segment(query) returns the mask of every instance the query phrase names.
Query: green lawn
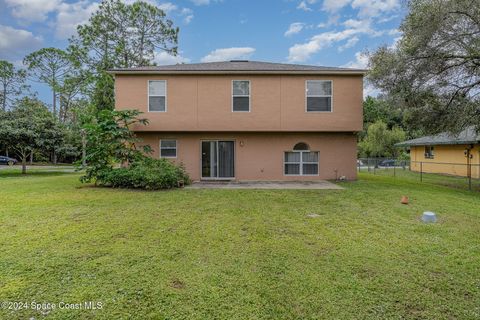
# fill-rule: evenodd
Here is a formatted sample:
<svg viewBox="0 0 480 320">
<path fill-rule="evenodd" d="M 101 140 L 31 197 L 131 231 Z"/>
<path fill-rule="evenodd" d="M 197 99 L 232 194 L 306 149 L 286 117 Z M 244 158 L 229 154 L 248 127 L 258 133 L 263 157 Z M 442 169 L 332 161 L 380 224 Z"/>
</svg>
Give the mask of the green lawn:
<svg viewBox="0 0 480 320">
<path fill-rule="evenodd" d="M 343 183 L 345 190 L 286 191 L 272 190 L 185 190 L 150 192 L 106 189 L 80 185 L 77 174 L 34 174 L 24 177 L 0 172 L 0 302 L 55 303 L 58 307 L 51 312 L 28 309 L 0 311 L 0 319 L 211 319 L 480 319 L 480 194 L 415 182 L 395 180 L 390 177 L 362 174 L 359 181 Z M 102 310 L 67 310 L 58 308 L 59 302 L 80 303 L 86 301 L 102 302 Z M 419 218 L 423 210 L 434 210 L 440 217 L 438 224 L 424 225 Z M 407 206 L 399 204 L 401 195 L 409 195 L 411 203 Z M 319 214 L 315 219 L 306 216 L 311 213 Z"/>
<path fill-rule="evenodd" d="M 409 170 L 407 166 L 405 169 L 401 168 L 383 167 L 375 169 L 371 167 L 369 172 L 366 168 L 361 168 L 360 172 L 378 175 L 394 177 L 398 180 L 407 180 L 418 183 L 438 185 L 467 190 L 469 189 L 469 181 L 467 177 L 450 175 L 433 173 L 423 173 L 421 176 L 419 172 Z M 480 179 L 476 178 L 471 178 L 471 190 L 474 191 L 480 192 Z M 474 169 L 476 173 L 476 169 Z"/>
</svg>

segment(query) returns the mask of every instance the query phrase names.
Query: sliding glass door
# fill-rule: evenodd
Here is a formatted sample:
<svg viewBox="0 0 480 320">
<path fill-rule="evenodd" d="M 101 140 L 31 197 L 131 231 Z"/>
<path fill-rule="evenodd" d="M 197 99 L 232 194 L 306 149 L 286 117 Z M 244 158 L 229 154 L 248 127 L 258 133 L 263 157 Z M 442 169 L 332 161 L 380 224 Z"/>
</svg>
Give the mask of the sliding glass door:
<svg viewBox="0 0 480 320">
<path fill-rule="evenodd" d="M 234 170 L 234 141 L 216 141 L 202 141 L 202 160 L 202 178 L 221 179 L 227 179 L 234 178 L 235 175 Z"/>
</svg>

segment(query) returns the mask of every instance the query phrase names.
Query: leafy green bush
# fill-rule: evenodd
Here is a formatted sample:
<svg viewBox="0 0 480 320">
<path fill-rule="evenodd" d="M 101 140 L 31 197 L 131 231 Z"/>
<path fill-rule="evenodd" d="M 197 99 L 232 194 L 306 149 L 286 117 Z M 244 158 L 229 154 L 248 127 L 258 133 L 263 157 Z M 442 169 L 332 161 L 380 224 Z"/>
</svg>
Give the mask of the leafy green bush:
<svg viewBox="0 0 480 320">
<path fill-rule="evenodd" d="M 189 184 L 190 180 L 183 167 L 176 165 L 165 159 L 154 159 L 145 157 L 132 163 L 129 167 L 123 168 L 110 168 L 102 170 L 97 174 L 96 181 L 97 185 L 118 188 L 129 188 L 153 190 L 174 188 Z"/>
</svg>

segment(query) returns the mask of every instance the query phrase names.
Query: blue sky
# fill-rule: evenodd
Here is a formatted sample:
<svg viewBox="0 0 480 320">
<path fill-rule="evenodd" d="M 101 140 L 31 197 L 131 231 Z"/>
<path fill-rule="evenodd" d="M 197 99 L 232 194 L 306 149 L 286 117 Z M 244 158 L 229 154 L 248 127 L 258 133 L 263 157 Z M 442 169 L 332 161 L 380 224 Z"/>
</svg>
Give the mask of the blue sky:
<svg viewBox="0 0 480 320">
<path fill-rule="evenodd" d="M 169 64 L 181 62 L 201 62 L 237 59 L 246 59 L 277 62 L 333 66 L 366 67 L 366 58 L 361 54 L 366 50 L 373 50 L 382 45 L 394 45 L 401 35 L 397 29 L 405 13 L 401 0 L 192 0 L 172 1 L 148 0 L 147 2 L 160 6 L 180 29 L 179 46 L 179 56 L 172 57 L 160 52 L 156 55 L 156 63 L 161 64 Z M 40 48 L 52 46 L 62 48 L 66 46 L 68 37 L 75 32 L 76 25 L 86 22 L 91 13 L 98 7 L 98 1 L 89 0 L 0 0 L 0 59 L 8 60 L 20 66 L 24 55 Z M 42 86 L 33 84 L 34 88 L 39 91 L 40 97 L 46 101 L 50 100 L 50 93 Z"/>
</svg>

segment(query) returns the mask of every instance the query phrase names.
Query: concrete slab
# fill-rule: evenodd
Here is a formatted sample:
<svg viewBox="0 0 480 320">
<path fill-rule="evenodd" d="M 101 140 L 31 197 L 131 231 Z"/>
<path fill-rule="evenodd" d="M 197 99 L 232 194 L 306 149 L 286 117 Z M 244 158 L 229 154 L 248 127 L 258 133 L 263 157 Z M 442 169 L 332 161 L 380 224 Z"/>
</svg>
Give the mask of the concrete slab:
<svg viewBox="0 0 480 320">
<path fill-rule="evenodd" d="M 278 189 L 282 190 L 293 189 L 303 189 L 310 190 L 323 189 L 321 190 L 330 189 L 335 189 L 339 190 L 345 189 L 331 182 L 323 180 L 317 181 L 244 181 L 240 182 L 234 181 L 207 181 L 195 182 L 185 188 L 196 189 Z"/>
</svg>

